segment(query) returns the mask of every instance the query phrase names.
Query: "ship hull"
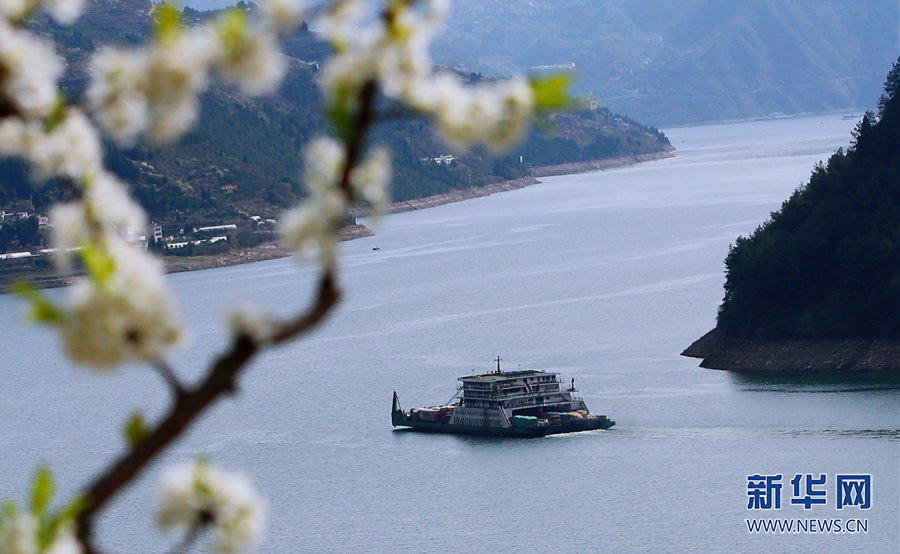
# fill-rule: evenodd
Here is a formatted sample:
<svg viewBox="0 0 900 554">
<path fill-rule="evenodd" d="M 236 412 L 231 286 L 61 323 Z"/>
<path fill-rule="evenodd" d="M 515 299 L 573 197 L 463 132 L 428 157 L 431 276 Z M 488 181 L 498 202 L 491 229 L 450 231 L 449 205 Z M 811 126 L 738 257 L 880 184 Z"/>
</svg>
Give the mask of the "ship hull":
<svg viewBox="0 0 900 554">
<path fill-rule="evenodd" d="M 415 420 L 410 419 L 402 412 L 396 412 L 391 414 L 393 427 L 401 427 L 420 432 L 448 434 L 534 438 L 550 435 L 611 428 L 616 423 L 604 417 L 599 417 L 588 422 L 578 423 L 572 423 L 534 428 L 508 427 L 503 428 L 493 427 L 462 425 L 445 422 L 439 422 Z"/>
</svg>

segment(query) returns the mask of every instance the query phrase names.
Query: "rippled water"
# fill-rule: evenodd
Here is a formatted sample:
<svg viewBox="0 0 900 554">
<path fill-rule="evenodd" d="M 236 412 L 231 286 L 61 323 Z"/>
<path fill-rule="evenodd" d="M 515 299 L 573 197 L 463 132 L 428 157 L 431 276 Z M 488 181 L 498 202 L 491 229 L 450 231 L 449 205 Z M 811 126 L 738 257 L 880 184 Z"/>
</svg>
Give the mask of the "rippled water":
<svg viewBox="0 0 900 554">
<path fill-rule="evenodd" d="M 250 473 L 271 502 L 269 533 L 261 552 L 747 552 L 766 551 L 895 552 L 898 544 L 898 465 L 900 461 L 900 390 L 896 381 L 834 376 L 744 376 L 703 369 L 678 353 L 713 326 L 723 280 L 723 258 L 736 235 L 749 233 L 808 176 L 814 163 L 848 142 L 853 123 L 830 116 L 670 130 L 677 157 L 616 171 L 543 179 L 543 185 L 385 219 L 374 237 L 342 244 L 344 302 L 328 323 L 305 340 L 261 356 L 240 383 L 240 395 L 217 406 L 166 458 L 166 462 L 200 454 Z M 3 295 L 0 328 L 0 493 L 23 497 L 27 478 L 40 461 L 49 461 L 60 476 L 62 493 L 71 493 L 122 449 L 119 426 L 136 406 L 155 418 L 167 407 L 166 391 L 155 374 L 137 366 L 103 377 L 68 368 L 49 332 L 19 325 L 20 304 Z M 499 354 L 506 366 L 555 371 L 575 380 L 591 409 L 618 422 L 612 430 L 523 440 L 425 435 L 391 430 L 389 415 L 391 392 L 397 390 L 404 408 L 444 402 L 454 394 L 457 376 L 488 370 Z M 241 297 L 288 314 L 309 300 L 314 274 L 286 259 L 171 276 L 193 331 L 192 347 L 172 360 L 184 377 L 194 379 L 226 340 L 221 317 Z M 113 506 L 100 529 L 103 545 L 112 552 L 162 552 L 151 518 L 153 468 Z M 873 508 L 836 510 L 831 480 L 827 505 L 808 510 L 788 504 L 791 477 L 797 473 L 871 473 Z M 751 535 L 745 526 L 746 517 L 867 518 L 868 534 Z M 779 513 L 747 511 L 747 475 L 785 474 L 785 505 Z"/>
</svg>

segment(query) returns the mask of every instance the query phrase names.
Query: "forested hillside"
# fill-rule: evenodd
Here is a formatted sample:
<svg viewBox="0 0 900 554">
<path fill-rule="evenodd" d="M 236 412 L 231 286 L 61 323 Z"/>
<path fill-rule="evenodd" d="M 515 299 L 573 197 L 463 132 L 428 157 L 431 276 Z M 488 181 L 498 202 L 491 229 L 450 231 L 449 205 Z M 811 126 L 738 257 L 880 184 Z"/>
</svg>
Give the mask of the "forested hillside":
<svg viewBox="0 0 900 554">
<path fill-rule="evenodd" d="M 106 143 L 106 157 L 109 168 L 125 181 L 155 221 L 179 227 L 255 215 L 274 217 L 305 194 L 300 183 L 301 146 L 313 135 L 328 131 L 320 113 L 321 98 L 317 82 L 318 63 L 327 58 L 329 48 L 304 26 L 285 42 L 290 69 L 278 93 L 259 99 L 249 99 L 228 86 L 216 86 L 205 94 L 199 124 L 175 144 L 140 143 L 126 150 Z M 392 192 L 395 200 L 406 200 L 523 176 L 533 166 L 657 152 L 669 148 L 668 139 L 654 128 L 647 128 L 599 107 L 551 116 L 539 123 L 549 133 L 532 132 L 524 142 L 498 161 L 485 152 L 456 151 L 437 140 L 429 122 L 404 114 L 379 126 L 373 139 L 392 147 L 395 175 Z M 132 44 L 143 42 L 152 28 L 153 4 L 146 0 L 88 0 L 85 16 L 73 27 L 61 27 L 45 16 L 36 15 L 29 25 L 46 39 L 55 41 L 70 66 L 62 84 L 69 99 L 77 101 L 86 85 L 85 69 L 90 55 L 105 43 Z M 26 166 L 18 159 L 1 159 L 0 164 L 0 211 L 43 212 L 64 193 L 53 183 L 31 184 Z M 184 8 L 183 21 L 189 25 L 216 14 Z M 436 163 L 433 158 L 450 153 L 455 159 L 449 163 Z M 459 72 L 460 76 L 473 80 L 486 79 L 480 74 Z M 388 116 L 392 107 L 383 102 L 381 107 Z M 242 7 L 253 11 L 252 3 Z"/>
<path fill-rule="evenodd" d="M 777 338 L 900 338 L 900 58 L 888 76 L 876 114 L 867 114 L 853 134 L 853 141 L 847 152 L 839 150 L 823 165 L 816 166 L 807 185 L 800 187 L 772 217 L 747 238 L 739 237 L 726 258 L 726 294 L 718 316 L 718 329 L 731 337 L 772 339 Z"/>
</svg>

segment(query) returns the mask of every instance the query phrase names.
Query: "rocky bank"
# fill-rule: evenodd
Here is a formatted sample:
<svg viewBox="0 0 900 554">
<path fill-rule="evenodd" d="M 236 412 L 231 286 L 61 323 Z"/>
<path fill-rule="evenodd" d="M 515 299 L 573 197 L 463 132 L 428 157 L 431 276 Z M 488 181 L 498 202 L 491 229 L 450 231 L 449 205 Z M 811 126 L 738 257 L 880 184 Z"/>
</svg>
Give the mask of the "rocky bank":
<svg viewBox="0 0 900 554">
<path fill-rule="evenodd" d="M 728 338 L 715 328 L 696 341 L 680 354 L 684 356 L 703 359 L 699 367 L 742 372 L 871 372 L 900 374 L 900 340 L 879 340 L 857 339 L 835 340 L 788 340 L 768 341 Z"/>
</svg>

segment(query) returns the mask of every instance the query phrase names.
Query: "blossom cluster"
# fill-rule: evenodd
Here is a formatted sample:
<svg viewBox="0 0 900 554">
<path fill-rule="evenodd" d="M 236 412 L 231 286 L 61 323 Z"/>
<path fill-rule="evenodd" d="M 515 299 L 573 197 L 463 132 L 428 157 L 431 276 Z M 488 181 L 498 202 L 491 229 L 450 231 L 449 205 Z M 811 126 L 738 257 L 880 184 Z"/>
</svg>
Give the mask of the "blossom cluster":
<svg viewBox="0 0 900 554">
<path fill-rule="evenodd" d="M 304 151 L 304 180 L 309 196 L 306 201 L 288 211 L 281 218 L 281 232 L 289 249 L 302 254 L 308 250 L 318 251 L 321 266 L 331 268 L 335 265 L 336 244 L 342 218 L 346 215 L 350 196 L 358 196 L 372 205 L 377 213 L 383 209 L 387 199 L 386 187 L 390 177 L 390 158 L 386 149 L 382 147 L 373 148 L 362 162 L 349 172 L 349 193 L 338 187 L 347 167 L 346 148 L 337 140 L 330 137 L 319 137 L 309 142 Z"/>
<path fill-rule="evenodd" d="M 77 252 L 89 274 L 68 290 L 69 303 L 52 322 L 59 325 L 66 353 L 75 361 L 97 367 L 110 367 L 130 358 L 155 359 L 166 348 L 176 344 L 180 335 L 177 311 L 164 281 L 164 270 L 160 261 L 128 242 L 123 235 L 129 230 L 143 230 L 146 225 L 145 213 L 128 195 L 123 185 L 102 168 L 102 153 L 99 137 L 87 117 L 77 109 L 71 108 L 63 112 L 62 119 L 49 132 L 40 121 L 11 117 L 0 122 L 0 152 L 24 156 L 41 176 L 67 178 L 79 185 L 81 199 L 54 206 L 51 213 L 53 243 L 58 249 L 57 261 L 63 269 L 70 269 L 72 253 Z"/>
<path fill-rule="evenodd" d="M 66 353 L 75 361 L 97 367 L 110 367 L 130 358 L 150 360 L 157 358 L 163 350 L 177 343 L 180 333 L 177 311 L 164 281 L 164 269 L 160 261 L 127 241 L 124 232 L 144 229 L 146 225 L 145 213 L 128 195 L 123 185 L 102 168 L 99 138 L 85 115 L 76 109 L 67 109 L 60 123 L 47 132 L 40 122 L 8 117 L 0 123 L 0 148 L 4 153 L 21 155 L 29 159 L 37 172 L 43 176 L 65 177 L 79 184 L 81 199 L 54 206 L 50 213 L 53 242 L 58 250 L 57 261 L 63 269 L 70 269 L 72 253 L 77 252 L 89 275 L 68 290 L 69 306 L 60 309 L 56 318 L 50 322 L 59 325 Z"/>
<path fill-rule="evenodd" d="M 70 269 L 72 253 L 76 251 L 89 275 L 70 288 L 68 307 L 43 312 L 46 321 L 59 325 L 66 353 L 73 360 L 95 367 L 111 367 L 129 359 L 153 360 L 179 341 L 181 334 L 178 313 L 164 279 L 164 268 L 158 260 L 129 243 L 123 235 L 143 232 L 147 218 L 116 178 L 103 169 L 100 137 L 87 115 L 78 108 L 65 106 L 57 87 L 65 66 L 50 46 L 26 30 L 19 21 L 41 6 L 62 24 L 74 22 L 83 6 L 81 0 L 0 0 L 0 106 L 9 105 L 13 110 L 0 119 L 0 155 L 18 155 L 30 161 L 36 178 L 62 177 L 77 189 L 77 200 L 54 207 L 51 214 L 53 240 L 61 267 Z M 285 63 L 276 46 L 276 36 L 299 22 L 302 5 L 296 0 L 271 0 L 263 4 L 263 17 L 251 20 L 242 10 L 231 10 L 210 24 L 191 28 L 181 26 L 176 8 L 163 4 L 156 6 L 156 39 L 147 47 L 136 49 L 104 48 L 93 58 L 86 100 L 98 124 L 116 140 L 127 145 L 145 133 L 157 140 L 174 139 L 191 127 L 199 111 L 198 96 L 214 73 L 240 86 L 248 95 L 269 92 L 281 79 Z"/>
<path fill-rule="evenodd" d="M 214 549 L 221 554 L 231 554 L 254 547 L 261 539 L 268 505 L 247 478 L 240 474 L 229 472 L 202 460 L 185 462 L 166 468 L 158 483 L 158 503 L 157 518 L 159 526 L 164 529 L 174 528 L 191 531 L 208 522 L 214 529 Z"/>
<path fill-rule="evenodd" d="M 0 17 L 14 21 L 23 19 L 33 10 L 40 7 L 49 13 L 59 24 L 66 25 L 72 24 L 80 15 L 83 8 L 84 0 L 0 0 Z"/>
<path fill-rule="evenodd" d="M 496 150 L 511 146 L 528 128 L 536 110 L 549 107 L 559 101 L 560 94 L 548 93 L 546 83 L 518 77 L 470 86 L 449 72 L 435 70 L 427 49 L 446 20 L 449 0 L 398 0 L 386 3 L 379 18 L 371 19 L 367 0 L 334 0 L 316 23 L 331 43 L 335 53 L 323 69 L 320 83 L 326 97 L 327 112 L 344 146 L 329 138 L 319 138 L 305 155 L 308 167 L 306 181 L 311 196 L 307 202 L 289 211 L 282 219 L 282 233 L 288 246 L 297 250 L 318 249 L 320 262 L 327 267 L 333 266 L 337 231 L 348 200 L 359 197 L 373 204 L 376 214 L 388 198 L 386 186 L 390 178 L 390 163 L 386 151 L 376 151 L 342 181 L 339 170 L 346 163 L 344 151 L 361 138 L 349 127 L 359 121 L 367 93 L 371 102 L 372 90 L 433 118 L 445 139 L 452 144 L 463 147 L 482 143 Z"/>
<path fill-rule="evenodd" d="M 52 474 L 48 468 L 42 467 L 36 473 L 30 493 L 30 510 L 21 512 L 13 501 L 5 501 L 0 512 L 0 554 L 81 554 L 82 548 L 75 535 L 73 521 L 77 508 L 77 503 L 67 506 L 55 513 L 51 513 L 49 508 L 54 494 L 54 487 Z"/>
<path fill-rule="evenodd" d="M 40 523 L 37 517 L 29 513 L 18 513 L 0 519 L 0 554 L 81 554 L 82 550 L 81 545 L 70 528 L 59 531 L 54 539 L 49 545 L 43 546 L 40 535 Z"/>
<path fill-rule="evenodd" d="M 324 69 L 323 87 L 331 104 L 338 108 L 352 108 L 361 91 L 368 83 L 376 82 L 381 92 L 435 118 L 445 138 L 461 147 L 480 142 L 498 149 L 511 145 L 529 125 L 535 105 L 530 82 L 523 78 L 515 78 L 473 86 L 464 85 L 453 73 L 435 71 L 427 50 L 445 20 L 449 5 L 448 0 L 401 0 L 389 3 L 380 19 L 366 26 L 365 2 L 361 0 L 340 0 L 335 2 L 320 23 L 338 53 Z"/>
<path fill-rule="evenodd" d="M 229 10 L 211 23 L 189 28 L 181 27 L 176 9 L 164 3 L 157 7 L 156 40 L 147 47 L 127 49 L 115 47 L 105 47 L 92 59 L 90 84 L 86 92 L 89 104 L 101 126 L 119 143 L 127 145 L 146 133 L 154 140 L 167 141 L 179 137 L 193 125 L 199 113 L 198 95 L 207 87 L 212 74 L 217 74 L 227 81 L 235 83 L 247 94 L 258 95 L 271 91 L 280 81 L 285 69 L 285 61 L 277 46 L 277 33 L 290 29 L 299 19 L 302 6 L 297 0 L 270 0 L 263 3 L 262 17 L 251 19 L 246 12 L 238 9 Z"/>
</svg>

